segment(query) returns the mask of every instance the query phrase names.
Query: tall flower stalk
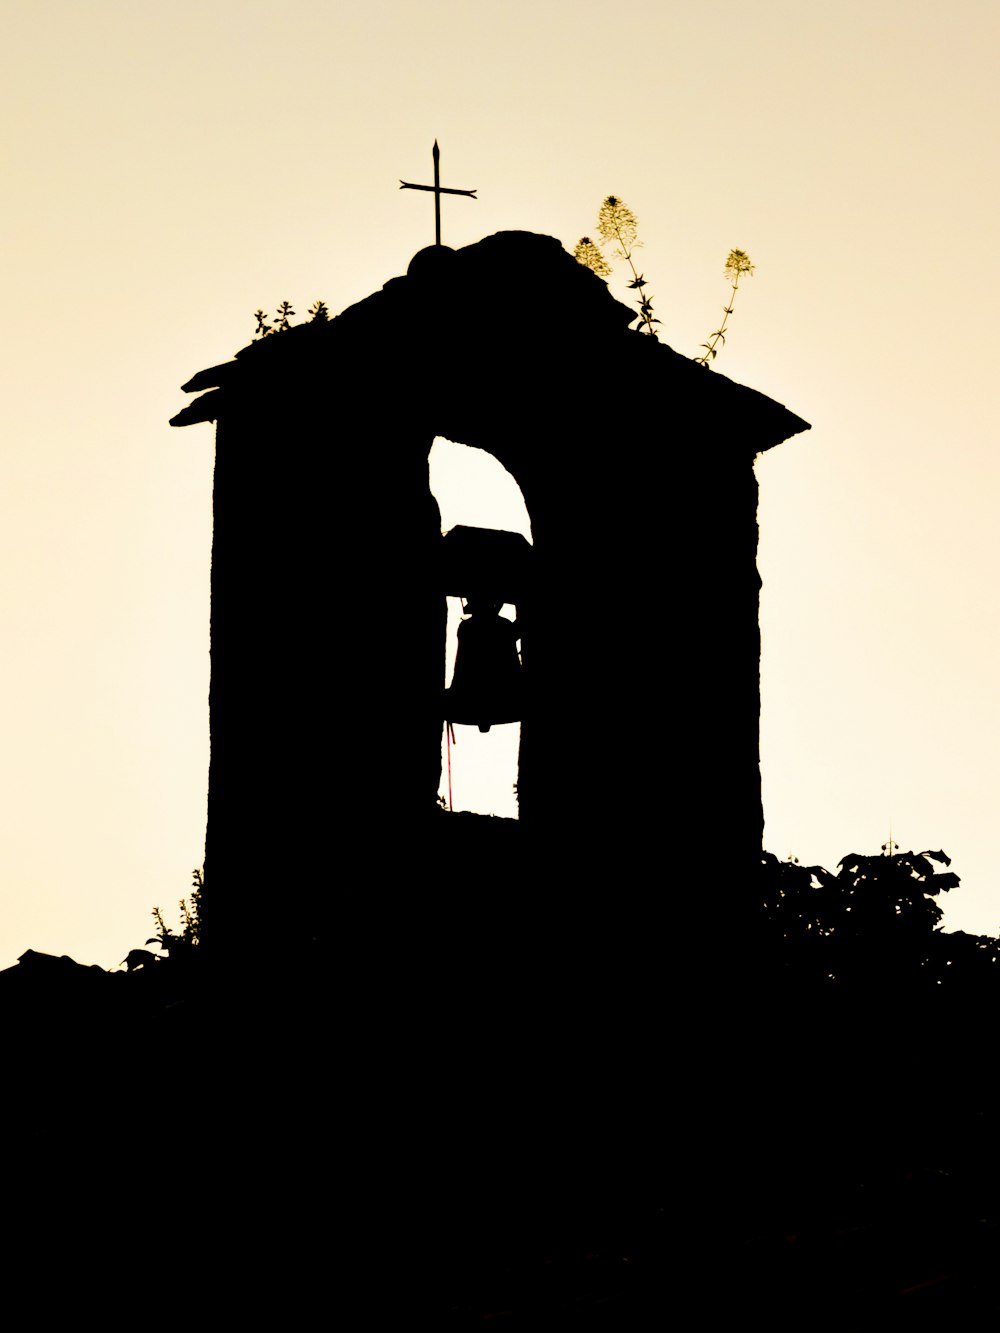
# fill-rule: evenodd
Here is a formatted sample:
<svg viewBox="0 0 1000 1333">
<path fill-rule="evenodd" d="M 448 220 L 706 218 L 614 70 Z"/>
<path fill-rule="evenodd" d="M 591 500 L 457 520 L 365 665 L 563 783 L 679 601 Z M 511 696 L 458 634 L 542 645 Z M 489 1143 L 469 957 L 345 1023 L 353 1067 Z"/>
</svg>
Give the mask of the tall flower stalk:
<svg viewBox="0 0 1000 1333">
<path fill-rule="evenodd" d="M 723 319 L 718 329 L 709 335 L 709 340 L 701 345 L 705 350 L 702 355 L 695 359 L 698 364 L 707 365 L 716 358 L 720 344 L 725 345 L 725 332 L 729 316 L 733 311 L 734 302 L 740 279 L 745 274 L 752 277 L 755 267 L 744 250 L 734 249 L 729 252 L 725 267 L 725 276 L 731 281 L 731 293 L 728 303 L 723 309 Z"/>
<path fill-rule="evenodd" d="M 643 244 L 637 237 L 637 216 L 616 196 L 609 194 L 602 203 L 597 220 L 597 230 L 601 239 L 598 244 L 588 237 L 581 238 L 574 250 L 575 258 L 600 276 L 605 277 L 611 273 L 611 267 L 602 251 L 601 246 L 611 246 L 614 256 L 628 263 L 633 279 L 627 286 L 638 293 L 639 315 L 647 335 L 657 338 L 653 325 L 661 322 L 653 316 L 652 297 L 645 290 L 646 280 L 637 270 L 632 257 L 634 251 Z"/>
<path fill-rule="evenodd" d="M 633 252 L 643 244 L 637 237 L 637 218 L 618 196 L 608 195 L 602 203 L 597 220 L 597 241 L 589 237 L 582 237 L 574 249 L 575 258 L 602 278 L 610 276 L 612 269 L 605 252 L 609 248 L 613 256 L 628 263 L 633 277 L 627 288 L 638 293 L 637 301 L 643 333 L 657 338 L 653 325 L 661 323 L 653 314 L 652 298 L 646 290 L 646 279 L 637 270 L 633 260 Z M 704 352 L 694 360 L 697 364 L 708 365 L 715 360 L 721 346 L 725 344 L 728 319 L 733 312 L 735 299 L 741 278 L 745 275 L 752 276 L 755 267 L 744 250 L 734 249 L 729 252 L 724 271 L 731 284 L 731 292 L 727 305 L 723 307 L 723 318 L 719 326 L 701 346 Z"/>
</svg>

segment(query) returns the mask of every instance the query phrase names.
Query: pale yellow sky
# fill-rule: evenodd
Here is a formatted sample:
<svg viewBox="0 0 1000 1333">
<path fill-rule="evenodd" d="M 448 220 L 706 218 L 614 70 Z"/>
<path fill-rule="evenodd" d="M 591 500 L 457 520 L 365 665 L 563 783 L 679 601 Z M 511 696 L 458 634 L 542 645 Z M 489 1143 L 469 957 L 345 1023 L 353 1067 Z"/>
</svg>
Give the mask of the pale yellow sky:
<svg viewBox="0 0 1000 1333">
<path fill-rule="evenodd" d="M 734 245 L 749 251 L 758 272 L 741 290 L 718 371 L 770 394 L 814 425 L 761 463 L 763 768 L 767 847 L 833 866 L 848 851 L 877 851 L 890 826 L 903 846 L 945 848 L 963 882 L 945 916 L 950 927 L 1000 932 L 1000 887 L 993 866 L 1000 719 L 995 581 L 1000 474 L 992 383 L 1000 270 L 992 255 L 1000 101 L 995 72 L 1000 12 L 995 3 L 847 0 L 822 8 L 791 0 L 704 6 L 641 0 L 623 11 L 587 0 L 500 5 L 180 0 L 171 3 L 38 1 L 0 7 L 0 95 L 4 124 L 3 447 L 0 464 L 0 736 L 0 967 L 31 946 L 112 967 L 149 934 L 151 906 L 176 903 L 202 856 L 207 766 L 208 601 L 212 428 L 171 431 L 183 380 L 250 341 L 254 309 L 290 298 L 300 314 L 319 296 L 336 312 L 381 286 L 433 237 L 430 204 L 397 183 L 425 179 L 437 136 L 445 183 L 479 190 L 479 200 L 445 202 L 444 241 L 458 246 L 505 227 L 552 233 L 571 248 L 613 191 L 639 214 L 643 264 L 667 343 L 694 356 L 725 302 L 724 257 Z M 644 431 L 652 448 L 674 448 L 668 403 L 635 405 L 588 364 L 579 392 L 621 395 L 622 432 Z M 464 522 L 495 511 L 458 474 Z M 471 332 L 486 317 L 471 291 L 461 317 Z M 622 593 L 622 625 L 645 614 Z M 496 795 L 509 794 L 509 760 L 502 760 Z M 539 318 L 560 319 L 538 291 Z"/>
</svg>

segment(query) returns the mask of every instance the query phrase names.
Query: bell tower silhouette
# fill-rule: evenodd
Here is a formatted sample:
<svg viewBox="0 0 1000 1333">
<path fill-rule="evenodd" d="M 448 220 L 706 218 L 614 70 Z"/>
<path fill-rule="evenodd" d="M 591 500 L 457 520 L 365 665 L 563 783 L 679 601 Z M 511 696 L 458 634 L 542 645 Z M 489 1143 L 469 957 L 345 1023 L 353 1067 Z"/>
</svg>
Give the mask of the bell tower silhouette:
<svg viewBox="0 0 1000 1333">
<path fill-rule="evenodd" d="M 520 827 L 532 850 L 520 860 L 519 883 L 554 892 L 591 880 L 610 882 L 644 860 L 662 863 L 662 846 L 701 845 L 750 862 L 761 850 L 756 456 L 809 426 L 791 411 L 627 327 L 636 317 L 550 236 L 504 231 L 457 251 L 438 244 L 416 254 L 404 275 L 327 322 L 304 323 L 255 343 L 183 386 L 201 395 L 172 419 L 175 426 L 216 421 L 211 634 L 211 759 L 203 909 L 207 938 L 239 918 L 254 896 L 288 938 L 319 937 L 332 905 L 403 890 L 424 854 L 426 830 L 446 819 L 437 808 L 444 698 L 445 595 L 493 595 L 467 564 L 486 561 L 501 601 L 516 601 L 524 662 L 519 792 Z M 489 451 L 515 477 L 530 516 L 534 546 L 486 553 L 461 537 L 442 539 L 439 510 L 428 486 L 428 454 L 436 435 Z"/>
</svg>

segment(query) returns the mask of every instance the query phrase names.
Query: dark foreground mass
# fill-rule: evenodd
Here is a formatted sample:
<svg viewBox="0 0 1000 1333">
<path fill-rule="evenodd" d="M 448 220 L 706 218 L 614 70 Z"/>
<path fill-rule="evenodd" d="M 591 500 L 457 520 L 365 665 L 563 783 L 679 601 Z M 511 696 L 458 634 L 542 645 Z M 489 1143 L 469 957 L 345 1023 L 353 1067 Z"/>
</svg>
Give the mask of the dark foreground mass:
<svg viewBox="0 0 1000 1333">
<path fill-rule="evenodd" d="M 266 942 L 173 973 L 169 961 L 114 975 L 35 955 L 0 977 L 7 1041 L 5 1201 L 14 1232 L 8 1272 L 40 1309 L 102 1310 L 167 1320 L 192 1313 L 295 1325 L 323 1314 L 355 1327 L 645 1328 L 669 1318 L 683 1327 L 727 1327 L 757 1317 L 780 1329 L 957 1328 L 996 1323 L 1000 1185 L 995 1164 L 998 1114 L 987 1039 L 996 1005 L 991 972 L 955 987 L 907 981 L 901 961 L 872 975 L 856 968 L 849 987 L 823 986 L 807 967 L 792 968 L 773 912 L 747 914 L 731 948 L 718 924 L 640 930 L 612 896 L 553 900 L 463 887 L 409 895 L 390 920 L 370 910 L 331 910 L 331 934 L 293 960 L 267 958 Z M 510 830 L 495 829 L 491 865 L 501 865 Z"/>
</svg>

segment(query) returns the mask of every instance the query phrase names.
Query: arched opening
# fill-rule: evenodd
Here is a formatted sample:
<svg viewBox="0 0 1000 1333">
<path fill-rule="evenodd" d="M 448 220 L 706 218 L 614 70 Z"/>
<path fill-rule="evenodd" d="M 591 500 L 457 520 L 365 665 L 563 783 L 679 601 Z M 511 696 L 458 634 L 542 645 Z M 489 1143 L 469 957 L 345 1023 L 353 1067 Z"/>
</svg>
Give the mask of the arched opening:
<svg viewBox="0 0 1000 1333">
<path fill-rule="evenodd" d="M 430 488 L 440 506 L 442 531 L 461 525 L 518 532 L 531 542 L 531 527 L 525 503 L 516 481 L 494 456 L 484 451 L 438 437 L 434 442 L 429 458 Z M 488 733 L 480 733 L 475 726 L 457 726 L 450 749 L 451 791 L 455 810 L 517 818 L 518 810 L 514 785 L 517 779 L 520 724 L 493 725 Z M 448 597 L 446 684 L 450 685 L 455 661 L 458 625 L 462 617 L 462 603 L 458 597 Z M 443 735 L 441 797 L 449 800 L 449 759 L 447 738 Z M 514 606 L 505 604 L 500 614 L 513 620 Z"/>
</svg>

